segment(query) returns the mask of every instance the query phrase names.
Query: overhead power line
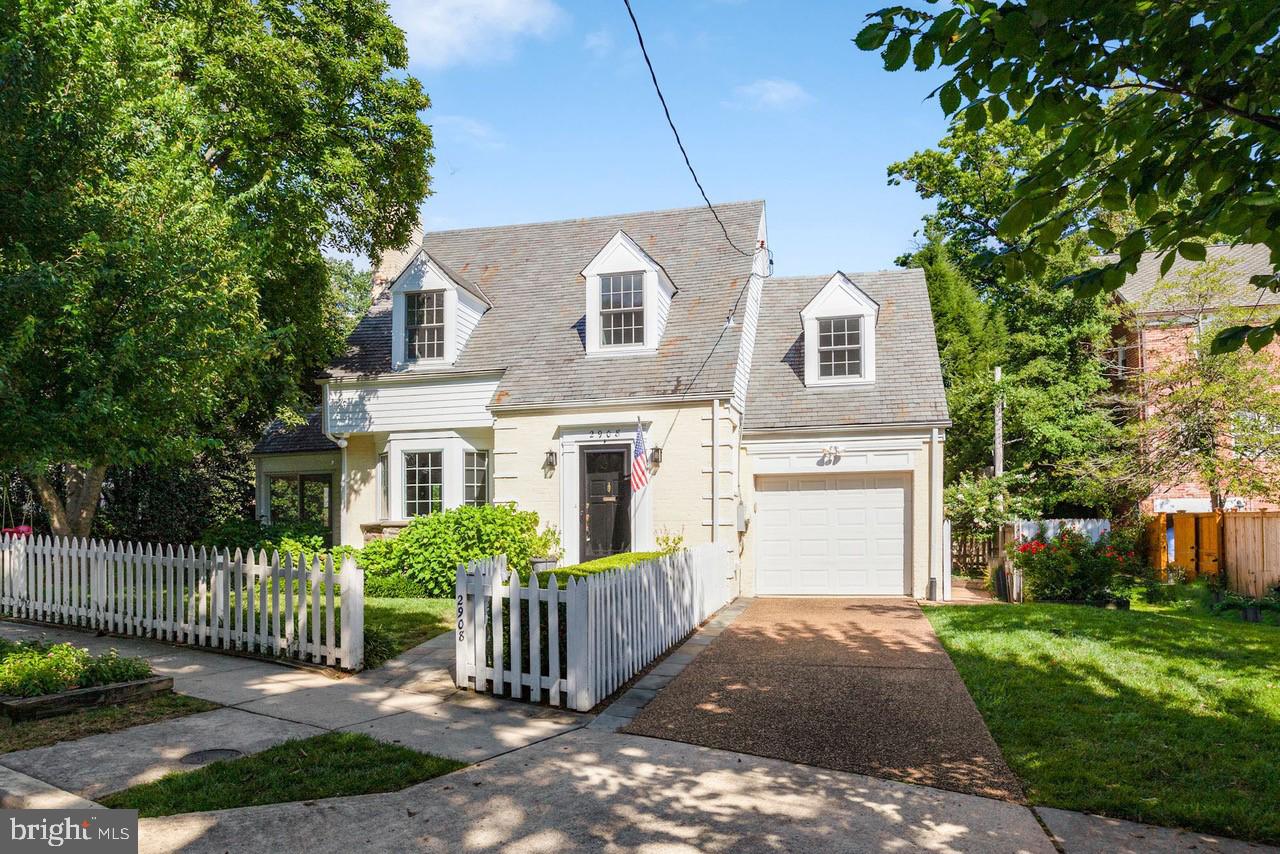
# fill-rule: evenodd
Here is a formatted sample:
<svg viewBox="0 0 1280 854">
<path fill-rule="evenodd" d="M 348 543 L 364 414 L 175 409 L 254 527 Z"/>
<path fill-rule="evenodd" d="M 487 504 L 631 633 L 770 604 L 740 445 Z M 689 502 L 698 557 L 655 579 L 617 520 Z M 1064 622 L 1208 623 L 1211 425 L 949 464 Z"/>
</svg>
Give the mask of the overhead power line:
<svg viewBox="0 0 1280 854">
<path fill-rule="evenodd" d="M 731 238 L 727 228 L 712 204 L 695 171 L 687 151 L 681 139 L 662 91 L 646 48 L 641 30 L 629 0 L 623 0 L 634 28 L 643 57 L 648 68 L 655 91 L 661 103 L 667 121 L 687 167 L 706 205 L 721 228 L 726 240 L 733 249 L 743 256 L 753 257 L 753 253 L 742 249 Z"/>
</svg>

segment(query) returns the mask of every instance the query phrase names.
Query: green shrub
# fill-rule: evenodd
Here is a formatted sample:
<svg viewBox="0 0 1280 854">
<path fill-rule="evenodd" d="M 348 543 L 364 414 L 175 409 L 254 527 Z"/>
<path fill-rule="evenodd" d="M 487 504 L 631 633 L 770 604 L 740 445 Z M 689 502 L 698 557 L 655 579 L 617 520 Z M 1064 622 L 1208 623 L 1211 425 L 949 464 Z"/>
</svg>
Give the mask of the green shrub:
<svg viewBox="0 0 1280 854">
<path fill-rule="evenodd" d="M 6 643 L 0 650 L 0 695 L 30 697 L 58 693 L 76 688 L 90 687 L 144 678 L 151 675 L 151 669 L 145 660 L 122 658 L 113 650 L 102 656 L 92 657 L 87 650 L 64 643 L 47 646 L 35 643 Z"/>
<path fill-rule="evenodd" d="M 211 527 L 204 532 L 198 544 L 211 548 L 222 549 L 262 550 L 301 555 L 308 561 L 313 554 L 323 555 L 328 546 L 331 534 L 326 526 L 313 522 L 279 523 L 264 525 L 254 520 L 230 520 Z"/>
<path fill-rule="evenodd" d="M 625 552 L 574 565 L 555 569 L 554 573 L 562 584 L 567 583 L 570 578 L 577 577 L 583 577 L 615 569 L 626 568 L 647 560 L 655 559 L 669 553 L 662 551 L 650 551 L 646 552 Z M 547 572 L 548 576 L 553 573 Z"/>
<path fill-rule="evenodd" d="M 1028 599 L 1042 601 L 1100 601 L 1112 598 L 1128 598 L 1131 593 L 1149 574 L 1137 551 L 1131 548 L 1130 533 L 1110 532 L 1093 542 L 1077 531 L 1065 529 L 1053 538 L 1046 537 L 1043 527 L 1036 537 L 1016 546 L 1013 553 L 1014 565 L 1023 572 L 1024 592 Z"/>
<path fill-rule="evenodd" d="M 364 590 L 366 597 L 407 599 L 408 598 L 424 598 L 428 596 L 425 586 L 398 573 L 387 575 L 376 575 L 366 572 Z"/>
<path fill-rule="evenodd" d="M 527 577 L 538 532 L 538 515 L 530 511 L 520 511 L 509 505 L 486 505 L 477 507 L 465 506 L 416 518 L 391 542 L 390 553 L 392 571 L 422 585 L 429 596 L 451 596 L 454 590 L 457 566 L 468 561 L 505 553 L 510 568 Z M 385 567 L 385 554 L 379 552 L 370 564 Z"/>
</svg>

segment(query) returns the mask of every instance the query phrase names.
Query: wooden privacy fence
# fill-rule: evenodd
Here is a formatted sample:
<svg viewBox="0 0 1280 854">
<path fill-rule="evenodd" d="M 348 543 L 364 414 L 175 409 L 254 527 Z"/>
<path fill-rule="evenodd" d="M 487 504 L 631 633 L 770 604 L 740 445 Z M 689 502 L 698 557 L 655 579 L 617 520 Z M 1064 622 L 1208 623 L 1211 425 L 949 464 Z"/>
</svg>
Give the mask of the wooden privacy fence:
<svg viewBox="0 0 1280 854">
<path fill-rule="evenodd" d="M 507 570 L 505 556 L 476 561 L 458 569 L 456 588 L 456 685 L 485 692 L 588 711 L 732 599 L 730 557 L 721 544 L 707 544 L 624 568 L 566 580 L 563 587 L 554 573 L 525 580 Z"/>
<path fill-rule="evenodd" d="M 1280 513 L 1262 511 L 1258 512 L 1230 512 L 1223 514 L 1222 557 L 1228 584 L 1234 590 L 1247 596 L 1261 597 L 1280 584 Z"/>
<path fill-rule="evenodd" d="M 356 670 L 363 666 L 363 573 L 347 555 L 336 573 L 330 557 L 297 564 L 290 554 L 214 550 L 62 538 L 0 537 L 0 615 L 228 651 L 248 652 Z"/>
</svg>

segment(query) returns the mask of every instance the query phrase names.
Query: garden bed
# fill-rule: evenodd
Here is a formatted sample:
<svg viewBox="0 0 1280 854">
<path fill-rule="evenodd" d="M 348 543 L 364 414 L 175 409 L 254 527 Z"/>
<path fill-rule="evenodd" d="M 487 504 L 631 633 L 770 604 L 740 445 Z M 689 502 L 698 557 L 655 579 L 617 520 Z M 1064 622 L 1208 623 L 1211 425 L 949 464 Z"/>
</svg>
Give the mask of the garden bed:
<svg viewBox="0 0 1280 854">
<path fill-rule="evenodd" d="M 173 677 L 153 676 L 141 679 L 104 685 L 73 689 L 61 692 L 30 697 L 0 696 L 0 715 L 12 721 L 26 721 L 59 716 L 96 706 L 115 705 L 173 692 Z"/>
</svg>

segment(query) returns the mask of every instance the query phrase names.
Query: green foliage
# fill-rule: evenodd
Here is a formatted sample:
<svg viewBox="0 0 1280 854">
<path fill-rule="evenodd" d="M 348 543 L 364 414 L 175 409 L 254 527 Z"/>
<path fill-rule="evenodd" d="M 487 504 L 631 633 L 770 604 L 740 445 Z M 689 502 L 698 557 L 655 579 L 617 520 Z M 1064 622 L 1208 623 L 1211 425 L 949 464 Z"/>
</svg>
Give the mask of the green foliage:
<svg viewBox="0 0 1280 854">
<path fill-rule="evenodd" d="M 366 622 L 364 629 L 364 667 L 368 669 L 377 667 L 386 661 L 394 657 L 399 651 L 395 636 L 386 628 L 377 622 Z"/>
<path fill-rule="evenodd" d="M 1273 264 L 1280 264 L 1280 65 L 1274 60 L 1280 23 L 1271 0 L 1212 0 L 1200 3 L 1054 4 L 1037 1 L 960 0 L 944 11 L 895 5 L 872 14 L 855 41 L 863 50 L 882 50 L 886 70 L 900 69 L 909 50 L 949 67 L 951 76 L 937 91 L 944 113 L 962 115 L 970 131 L 1013 112 L 1028 131 L 1043 134 L 1049 145 L 1021 175 L 993 233 L 1011 246 L 1001 259 L 1010 280 L 1046 275 L 1075 227 L 1086 226 L 1094 242 L 1115 255 L 1061 278 L 1087 297 L 1118 288 L 1146 249 L 1203 261 L 1203 241 L 1224 237 L 1232 243 L 1262 243 L 1270 248 Z M 1280 318 L 1261 324 L 1245 323 L 1222 335 L 1223 347 L 1259 344 L 1280 328 Z M 1280 275 L 1258 276 L 1258 287 L 1280 288 Z"/>
<path fill-rule="evenodd" d="M 1230 265 L 1218 259 L 1166 278 L 1149 296 L 1150 303 L 1136 308 L 1152 310 L 1176 306 L 1187 337 L 1182 352 L 1148 360 L 1141 383 L 1132 385 L 1117 407 L 1127 416 L 1121 442 L 1109 452 L 1091 454 L 1074 461 L 1073 467 L 1083 481 L 1096 483 L 1096 490 L 1136 500 L 1147 496 L 1160 484 L 1196 482 L 1207 488 L 1213 509 L 1222 509 L 1228 496 L 1280 500 L 1280 481 L 1275 476 L 1275 464 L 1280 455 L 1280 391 L 1275 382 L 1280 362 L 1273 350 L 1220 352 L 1214 333 L 1250 317 L 1268 316 L 1264 310 L 1229 308 L 1241 298 L 1229 275 Z"/>
<path fill-rule="evenodd" d="M 396 572 L 388 574 L 379 574 L 366 569 L 365 582 L 365 596 L 371 597 L 403 599 L 420 598 L 429 596 L 425 585 Z"/>
<path fill-rule="evenodd" d="M 533 557 L 543 557 L 558 560 L 563 557 L 564 551 L 558 529 L 553 525 L 549 525 L 538 534 L 531 546 L 531 553 Z"/>
<path fill-rule="evenodd" d="M 260 422 L 279 404 L 300 406 L 315 393 L 309 376 L 332 355 L 336 295 L 321 248 L 371 253 L 403 243 L 417 219 L 417 205 L 428 191 L 431 133 L 418 114 L 429 105 L 417 80 L 401 72 L 408 60 L 403 37 L 381 0 L 154 4 L 145 0 L 34 0 L 12 6 L 0 19 L 0 290 L 0 427 L 8 436 L 0 462 L 39 478 L 53 466 L 69 467 L 64 492 L 41 490 L 55 532 L 88 535 L 105 467 L 161 466 L 187 459 L 216 442 L 220 425 L 246 418 Z"/>
<path fill-rule="evenodd" d="M 1018 473 L 1007 473 L 1001 477 L 977 476 L 962 471 L 954 482 L 944 490 L 944 505 L 946 514 L 958 532 L 985 538 L 993 537 L 1000 526 L 1015 519 L 1034 517 L 1039 513 L 1036 501 L 1026 495 L 1028 478 Z"/>
<path fill-rule="evenodd" d="M 644 561 L 655 559 L 671 552 L 661 551 L 650 551 L 646 552 L 629 552 L 621 553 L 570 566 L 557 568 L 554 573 L 562 586 L 572 578 L 584 578 L 591 575 L 618 569 L 626 569 Z"/>
<path fill-rule="evenodd" d="M 393 539 L 373 541 L 364 547 L 358 559 L 359 564 L 369 576 L 387 578 L 397 576 L 419 587 L 429 596 L 452 596 L 455 587 L 457 566 L 479 558 L 505 554 L 510 568 L 525 576 L 529 573 L 535 546 L 541 543 L 536 512 L 518 510 L 510 505 L 465 506 L 417 517 Z M 398 580 L 391 589 L 408 591 L 408 587 Z"/>
<path fill-rule="evenodd" d="M 197 544 L 211 548 L 228 549 L 279 551 L 282 557 L 286 553 L 294 555 L 294 560 L 309 560 L 314 555 L 324 555 L 330 534 L 326 526 L 313 522 L 290 522 L 265 525 L 255 520 L 231 519 L 210 527 L 201 536 Z M 340 560 L 343 554 L 355 551 L 347 547 L 335 550 L 335 562 Z"/>
<path fill-rule="evenodd" d="M 1049 514 L 1062 515 L 1109 511 L 1110 506 L 1095 506 L 1098 495 L 1084 491 L 1063 464 L 1093 450 L 1111 447 L 1119 432 L 1101 396 L 1111 387 L 1105 355 L 1119 313 L 1109 300 L 1099 295 L 1084 297 L 1054 286 L 1059 277 L 1082 268 L 1097 249 L 1078 233 L 1052 259 L 1043 274 L 1014 276 L 989 260 L 1013 247 L 997 236 L 999 218 L 1013 200 L 1013 187 L 1049 145 L 1044 136 L 1007 120 L 973 131 L 954 126 L 937 146 L 890 166 L 890 182 L 911 181 L 923 197 L 937 201 L 937 212 L 924 220 L 930 244 L 899 262 L 925 267 L 933 305 L 952 421 L 946 449 L 949 474 L 980 471 L 992 463 L 993 409 L 998 395 L 1005 400 L 1006 470 L 1030 474 L 1030 494 Z M 991 372 L 996 363 L 1005 366 L 1003 383 L 997 388 Z"/>
<path fill-rule="evenodd" d="M 151 666 L 143 659 L 121 657 L 113 650 L 101 656 L 93 656 L 85 649 L 66 643 L 48 645 L 0 641 L 0 695 L 30 697 L 59 693 L 68 690 L 142 679 L 151 676 Z"/>
<path fill-rule="evenodd" d="M 657 535 L 656 540 L 659 553 L 664 554 L 672 554 L 684 548 L 684 539 L 683 534 L 674 533 L 663 531 Z"/>
<path fill-rule="evenodd" d="M 1042 529 L 1036 537 L 1013 547 L 1012 557 L 1015 566 L 1023 572 L 1024 591 L 1028 599 L 1035 601 L 1076 601 L 1097 602 L 1119 597 L 1124 599 L 1151 574 L 1127 534 L 1105 534 L 1094 543 L 1077 531 L 1065 529 L 1053 538 L 1048 538 Z"/>
</svg>

